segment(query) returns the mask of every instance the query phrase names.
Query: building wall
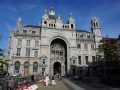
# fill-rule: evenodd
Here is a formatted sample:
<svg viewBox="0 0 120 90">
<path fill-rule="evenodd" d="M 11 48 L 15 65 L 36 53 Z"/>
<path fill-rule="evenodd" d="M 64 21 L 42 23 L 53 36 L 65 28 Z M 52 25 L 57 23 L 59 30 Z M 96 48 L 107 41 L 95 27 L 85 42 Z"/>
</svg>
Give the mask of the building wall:
<svg viewBox="0 0 120 90">
<path fill-rule="evenodd" d="M 60 15 L 56 20 L 56 24 L 54 19 L 49 19 L 51 18 L 49 14 L 49 16 L 45 13 L 42 18 L 42 23 L 37 26 L 31 25 L 21 26 L 21 24 L 17 23 L 17 27 L 11 31 L 10 36 L 8 47 L 9 51 L 8 58 L 9 56 L 9 62 L 11 66 L 9 69 L 9 71 L 13 73 L 15 65 L 15 62 L 18 61 L 20 62 L 20 70 L 23 70 L 24 68 L 24 62 L 28 61 L 28 62 L 30 61 L 29 73 L 33 73 L 33 64 L 34 62 L 38 62 L 38 72 L 42 72 L 42 68 L 45 68 L 45 72 L 49 74 L 50 73 L 53 71 L 53 66 L 55 62 L 57 62 L 61 63 L 61 68 L 62 72 L 64 71 L 65 67 L 64 62 L 57 60 L 51 61 L 50 63 L 50 47 L 51 43 L 54 39 L 58 39 L 58 38 L 62 40 L 66 43 L 67 47 L 67 72 L 66 74 L 73 76 L 73 71 L 75 68 L 75 74 L 78 74 L 78 67 L 82 67 L 83 69 L 86 67 L 91 67 L 93 66 L 92 62 L 92 56 L 96 56 L 96 51 L 91 49 L 91 44 L 93 44 L 95 49 L 98 44 L 98 43 L 101 39 L 101 34 L 99 34 L 94 31 L 99 31 L 100 33 L 100 29 L 98 28 L 92 28 L 92 32 L 89 32 L 85 30 L 76 30 L 75 27 L 75 22 L 73 18 L 72 19 L 72 14 L 70 14 L 69 22 L 68 24 L 64 24 L 60 18 Z M 30 48 L 30 56 L 26 56 L 26 48 Z M 17 48 L 21 48 L 21 51 L 20 56 L 17 56 Z M 86 65 L 85 56 L 88 56 L 89 65 Z M 38 50 L 38 57 L 34 57 L 34 51 L 37 50 Z M 39 46 L 37 47 L 35 47 L 35 40 L 39 41 Z M 26 40 L 30 40 L 30 46 L 26 46 Z M 22 40 L 22 44 L 20 45 L 18 45 L 18 39 L 20 39 Z M 86 44 L 88 45 L 88 49 L 86 51 L 84 48 L 84 44 Z M 79 64 L 78 60 L 78 56 L 81 56 L 81 64 Z M 45 59 L 46 64 L 44 65 L 42 64 L 42 60 Z M 90 68 L 89 73 L 91 76 L 92 74 L 92 68 Z M 80 50 L 77 46 L 77 44 L 81 44 L 81 47 Z M 20 19 L 17 21 L 21 23 L 23 21 Z M 36 34 L 32 34 L 32 31 L 36 31 Z M 24 30 L 27 30 L 27 33 L 23 33 Z M 83 36 L 83 38 L 80 38 L 81 33 Z M 76 61 L 74 65 L 73 63 L 73 59 L 74 60 Z M 90 34 L 90 38 L 86 37 Z M 52 26 L 52 27 L 49 25 L 55 25 L 55 27 Z M 47 24 L 46 26 L 45 22 L 46 20 Z M 46 16 L 47 18 L 47 19 L 45 18 Z M 64 73 L 61 74 L 64 75 Z M 94 20 L 93 21 L 94 23 Z"/>
</svg>

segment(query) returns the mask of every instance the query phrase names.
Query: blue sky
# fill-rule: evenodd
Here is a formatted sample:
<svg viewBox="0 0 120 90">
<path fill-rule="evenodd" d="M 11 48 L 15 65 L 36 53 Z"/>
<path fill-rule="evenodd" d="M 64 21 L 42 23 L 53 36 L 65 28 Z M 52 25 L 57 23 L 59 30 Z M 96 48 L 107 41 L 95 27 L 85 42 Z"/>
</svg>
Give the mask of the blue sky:
<svg viewBox="0 0 120 90">
<path fill-rule="evenodd" d="M 2 35 L 2 39 L 0 42 L 0 48 L 5 49 L 7 49 L 8 45 L 8 39 L 11 28 L 12 29 L 16 27 L 17 20 L 20 16 L 22 19 L 22 25 L 30 24 L 37 25 L 38 25 L 39 22 L 41 22 L 42 15 L 44 14 L 44 9 L 50 10 L 50 7 L 53 7 L 55 11 L 55 16 L 57 17 L 60 13 L 60 15 L 62 18 L 63 22 L 65 22 L 66 23 L 69 18 L 69 13 L 72 12 L 74 18 L 76 23 L 76 29 L 86 30 L 91 31 L 91 26 L 90 22 L 94 14 L 99 19 L 100 23 L 101 33 L 104 38 L 107 35 L 112 38 L 117 38 L 120 33 L 120 0 L 0 0 L 0 35 Z"/>
</svg>

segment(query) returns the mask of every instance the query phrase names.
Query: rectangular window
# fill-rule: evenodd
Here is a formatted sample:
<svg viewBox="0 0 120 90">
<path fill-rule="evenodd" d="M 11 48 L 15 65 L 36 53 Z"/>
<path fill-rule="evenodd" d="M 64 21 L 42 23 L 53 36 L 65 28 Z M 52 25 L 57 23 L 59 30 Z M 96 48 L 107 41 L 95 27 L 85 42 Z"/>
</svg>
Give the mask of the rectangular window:
<svg viewBox="0 0 120 90">
<path fill-rule="evenodd" d="M 43 59 L 43 64 L 45 64 L 45 59 Z"/>
<path fill-rule="evenodd" d="M 22 40 L 20 39 L 18 39 L 18 45 L 21 45 L 22 44 Z"/>
<path fill-rule="evenodd" d="M 77 44 L 77 48 L 81 49 L 79 48 L 81 48 L 81 44 Z"/>
<path fill-rule="evenodd" d="M 20 56 L 21 50 L 21 48 L 17 48 L 17 54 L 15 55 Z"/>
<path fill-rule="evenodd" d="M 55 55 L 56 57 L 57 60 L 59 57 L 59 52 L 57 50 Z"/>
<path fill-rule="evenodd" d="M 34 51 L 34 57 L 38 57 L 38 51 Z"/>
<path fill-rule="evenodd" d="M 27 40 L 26 45 L 26 46 L 30 46 L 30 40 Z"/>
<path fill-rule="evenodd" d="M 78 56 L 78 63 L 81 64 L 81 56 Z"/>
<path fill-rule="evenodd" d="M 94 46 L 95 45 L 91 44 L 91 50 L 94 50 Z"/>
<path fill-rule="evenodd" d="M 26 48 L 26 56 L 30 56 L 30 48 Z"/>
<path fill-rule="evenodd" d="M 85 56 L 86 65 L 88 65 L 88 56 Z"/>
<path fill-rule="evenodd" d="M 36 34 L 36 31 L 32 31 L 32 34 Z"/>
<path fill-rule="evenodd" d="M 54 59 L 55 52 L 53 50 L 51 53 L 51 58 Z"/>
<path fill-rule="evenodd" d="M 63 52 L 60 52 L 60 59 L 63 59 Z"/>
<path fill-rule="evenodd" d="M 95 64 L 95 56 L 92 56 L 92 60 L 94 66 Z"/>
<path fill-rule="evenodd" d="M 75 60 L 73 60 L 73 64 L 75 64 Z"/>
<path fill-rule="evenodd" d="M 88 50 L 88 45 L 86 44 L 84 44 L 84 49 L 87 50 Z"/>
<path fill-rule="evenodd" d="M 35 41 L 35 47 L 38 47 L 39 45 L 39 41 Z"/>
<path fill-rule="evenodd" d="M 24 31 L 22 32 L 27 34 L 27 30 L 22 30 Z"/>
</svg>

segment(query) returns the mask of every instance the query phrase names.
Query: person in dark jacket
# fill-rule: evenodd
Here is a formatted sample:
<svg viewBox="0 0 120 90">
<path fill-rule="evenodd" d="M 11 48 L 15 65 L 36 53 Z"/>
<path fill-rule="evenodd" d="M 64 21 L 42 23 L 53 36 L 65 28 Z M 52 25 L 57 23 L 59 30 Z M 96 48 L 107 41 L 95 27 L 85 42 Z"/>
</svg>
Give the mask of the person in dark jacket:
<svg viewBox="0 0 120 90">
<path fill-rule="evenodd" d="M 35 83 L 34 76 L 34 74 L 32 74 L 31 77 L 32 82 Z"/>
<path fill-rule="evenodd" d="M 53 74 L 52 77 L 52 86 L 56 85 L 55 78 Z"/>
</svg>

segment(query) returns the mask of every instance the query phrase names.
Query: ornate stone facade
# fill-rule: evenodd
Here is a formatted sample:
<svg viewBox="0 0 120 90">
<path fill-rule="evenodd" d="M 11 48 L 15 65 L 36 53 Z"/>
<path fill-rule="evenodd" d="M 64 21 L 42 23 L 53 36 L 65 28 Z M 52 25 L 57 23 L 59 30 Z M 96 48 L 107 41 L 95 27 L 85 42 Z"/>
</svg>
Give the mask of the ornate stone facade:
<svg viewBox="0 0 120 90">
<path fill-rule="evenodd" d="M 9 72 L 14 73 L 18 73 L 23 72 L 26 67 L 27 69 L 27 73 L 36 73 L 40 71 L 41 75 L 48 74 L 54 74 L 59 73 L 63 76 L 65 75 L 69 75 L 74 76 L 75 74 L 79 74 L 83 72 L 83 71 L 88 75 L 92 75 L 95 71 L 93 62 L 96 55 L 96 51 L 94 49 L 97 47 L 98 43 L 102 38 L 101 34 L 100 33 L 100 28 L 98 19 L 94 16 L 92 20 L 91 21 L 91 32 L 89 32 L 85 30 L 77 30 L 75 27 L 75 21 L 73 17 L 71 12 L 68 21 L 68 23 L 63 23 L 61 18 L 60 15 L 56 18 L 55 17 L 55 12 L 53 8 L 51 8 L 48 15 L 46 9 L 43 16 L 42 17 L 42 21 L 38 24 L 40 25 L 28 25 L 22 26 L 22 20 L 20 17 L 17 22 L 17 26 L 10 32 L 8 50 L 8 59 L 11 66 L 9 69 Z"/>
</svg>

